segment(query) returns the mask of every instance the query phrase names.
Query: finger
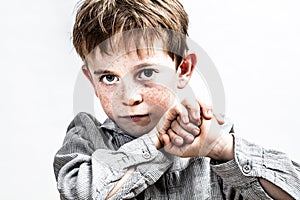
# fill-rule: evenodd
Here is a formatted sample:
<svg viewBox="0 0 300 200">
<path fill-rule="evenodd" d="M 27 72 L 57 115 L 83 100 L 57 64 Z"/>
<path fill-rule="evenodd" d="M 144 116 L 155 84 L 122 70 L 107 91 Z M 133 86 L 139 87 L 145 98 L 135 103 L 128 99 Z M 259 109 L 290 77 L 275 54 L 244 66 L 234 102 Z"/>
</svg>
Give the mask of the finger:
<svg viewBox="0 0 300 200">
<path fill-rule="evenodd" d="M 189 114 L 187 109 L 181 104 L 179 104 L 177 108 L 178 109 L 178 113 L 181 119 L 182 123 L 186 124 L 189 123 L 190 119 L 189 121 Z"/>
<path fill-rule="evenodd" d="M 180 119 L 181 117 L 183 123 L 189 123 L 189 121 L 188 112 L 186 108 L 181 105 L 183 104 L 177 103 L 173 107 L 169 109 L 168 114 L 168 119 L 171 121 L 175 120 L 178 117 L 176 116 L 180 116 Z"/>
<path fill-rule="evenodd" d="M 166 133 L 170 126 L 172 122 L 172 121 L 176 120 L 176 119 L 180 113 L 183 117 L 181 118 L 184 118 L 184 114 L 182 114 L 181 104 L 178 103 L 176 104 L 170 108 L 168 110 L 163 116 L 160 120 L 156 127 L 160 135 L 161 134 L 166 134 Z M 186 118 L 185 120 L 187 120 Z"/>
<path fill-rule="evenodd" d="M 190 121 L 193 121 L 191 122 L 198 124 L 196 125 L 200 125 L 197 123 L 200 121 L 201 113 L 200 106 L 196 99 L 194 98 L 186 98 L 181 102 L 184 107 L 188 110 L 188 114 Z"/>
<path fill-rule="evenodd" d="M 179 146 L 183 145 L 184 141 L 182 137 L 178 136 L 172 129 L 168 129 L 168 134 L 172 143 L 177 146 Z"/>
<path fill-rule="evenodd" d="M 202 115 L 204 119 L 209 120 L 213 118 L 213 115 L 212 106 L 206 104 L 202 102 L 200 101 L 202 100 L 197 99 L 198 102 L 201 109 L 201 115 Z"/>
<path fill-rule="evenodd" d="M 223 125 L 225 122 L 222 116 L 219 115 L 214 113 L 213 115 L 217 121 L 219 125 Z"/>
<path fill-rule="evenodd" d="M 177 146 L 170 142 L 170 143 L 167 144 L 169 145 L 165 145 L 164 148 L 165 151 L 171 154 L 179 156 L 183 155 L 184 151 L 183 153 L 182 148 Z"/>
<path fill-rule="evenodd" d="M 211 107 L 202 107 L 201 110 L 203 112 L 201 112 L 204 119 L 209 120 L 213 118 L 213 112 Z"/>
<path fill-rule="evenodd" d="M 180 117 L 177 117 L 177 120 L 172 122 L 171 127 L 177 134 L 179 131 L 180 136 L 184 137 L 188 135 L 196 136 L 200 134 L 200 130 L 199 126 L 195 125 L 196 124 L 190 123 L 185 124 L 181 121 Z M 182 129 L 185 131 L 181 133 L 180 129 Z"/>
<path fill-rule="evenodd" d="M 170 121 L 172 121 L 176 119 L 178 115 L 182 115 L 183 118 L 184 116 L 186 121 L 186 117 L 187 113 L 184 113 L 184 111 L 181 106 L 181 104 L 177 103 L 175 105 L 168 110 L 168 115 L 167 119 Z"/>
<path fill-rule="evenodd" d="M 184 128 L 180 126 L 178 122 L 176 120 L 172 122 L 171 126 L 171 130 L 175 135 L 176 133 L 176 136 L 181 138 L 186 143 L 192 143 L 194 139 L 194 137 L 191 133 L 187 132 Z M 197 126 L 196 128 L 198 128 L 200 132 L 200 130 Z M 187 125 L 189 124 L 185 124 L 183 125 Z"/>
<path fill-rule="evenodd" d="M 211 141 L 218 141 L 219 136 L 221 136 L 222 130 L 220 125 L 216 118 L 214 118 L 210 120 L 203 120 L 203 124 L 201 126 L 201 134 L 207 135 L 205 137 Z"/>
<path fill-rule="evenodd" d="M 170 142 L 170 138 L 168 134 L 165 134 L 161 135 L 161 137 L 163 145 L 164 146 L 170 145 L 171 141 Z"/>
</svg>

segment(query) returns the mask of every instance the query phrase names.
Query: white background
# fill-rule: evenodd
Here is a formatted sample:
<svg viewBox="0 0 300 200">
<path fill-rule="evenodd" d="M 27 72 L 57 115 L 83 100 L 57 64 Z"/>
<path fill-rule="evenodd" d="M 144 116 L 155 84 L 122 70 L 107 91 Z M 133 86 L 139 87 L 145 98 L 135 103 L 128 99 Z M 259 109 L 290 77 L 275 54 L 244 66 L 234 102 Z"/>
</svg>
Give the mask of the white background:
<svg viewBox="0 0 300 200">
<path fill-rule="evenodd" d="M 1 69 L 0 89 L 1 93 L 0 104 L 1 129 L 0 150 L 0 172 L 1 182 L 0 199 L 13 199 L 48 200 L 59 199 L 52 164 L 54 155 L 62 143 L 67 126 L 73 117 L 73 92 L 76 79 L 80 69 L 81 63 L 74 50 L 71 43 L 71 36 L 75 2 L 70 0 L 30 0 L 26 1 L 16 0 L 1 2 L 0 11 L 0 43 Z M 190 37 L 198 43 L 209 55 L 217 67 L 222 78 L 227 99 L 227 113 L 234 122 L 237 133 L 247 139 L 271 148 L 275 148 L 287 152 L 295 161 L 300 161 L 299 148 L 299 124 L 298 119 L 300 111 L 299 73 L 300 69 L 300 3 L 296 0 L 241 0 L 219 1 L 214 0 L 206 1 L 202 0 L 192 1 L 184 0 L 183 2 L 190 17 Z"/>
</svg>

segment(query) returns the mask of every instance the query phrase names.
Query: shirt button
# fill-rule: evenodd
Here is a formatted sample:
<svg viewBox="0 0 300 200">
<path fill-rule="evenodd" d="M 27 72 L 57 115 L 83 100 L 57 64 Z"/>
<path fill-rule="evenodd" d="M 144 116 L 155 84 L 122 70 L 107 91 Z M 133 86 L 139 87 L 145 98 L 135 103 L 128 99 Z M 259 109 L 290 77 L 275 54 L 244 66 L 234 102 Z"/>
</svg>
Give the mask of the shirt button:
<svg viewBox="0 0 300 200">
<path fill-rule="evenodd" d="M 247 174 L 250 173 L 251 169 L 251 166 L 248 164 L 244 165 L 242 168 L 243 172 Z"/>
<path fill-rule="evenodd" d="M 146 159 L 149 159 L 151 156 L 149 152 L 145 152 L 141 155 Z"/>
</svg>

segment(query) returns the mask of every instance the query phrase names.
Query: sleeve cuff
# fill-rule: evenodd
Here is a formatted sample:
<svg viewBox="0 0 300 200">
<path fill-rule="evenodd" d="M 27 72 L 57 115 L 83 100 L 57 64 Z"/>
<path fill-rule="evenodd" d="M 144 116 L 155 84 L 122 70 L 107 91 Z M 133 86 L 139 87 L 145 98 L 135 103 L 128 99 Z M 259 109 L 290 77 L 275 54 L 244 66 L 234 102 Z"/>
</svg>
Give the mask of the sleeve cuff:
<svg viewBox="0 0 300 200">
<path fill-rule="evenodd" d="M 150 185 L 157 181 L 170 166 L 172 162 L 164 153 L 156 149 L 155 145 L 148 135 L 143 135 L 143 136 L 125 144 L 116 151 L 105 149 L 99 149 L 94 152 L 92 156 L 94 161 L 93 164 L 94 170 L 98 175 L 93 176 L 97 178 L 95 182 L 97 186 L 99 193 L 107 192 L 106 191 L 102 191 L 101 186 L 110 185 L 110 189 L 115 184 L 109 185 L 111 183 L 116 182 L 121 179 L 124 174 L 128 168 L 133 166 L 136 168 L 129 181 L 127 181 L 119 192 L 121 196 L 121 194 L 125 194 L 132 198 L 134 194 L 138 194 L 148 187 Z"/>
<path fill-rule="evenodd" d="M 225 163 L 215 165 L 211 165 L 212 168 L 214 172 L 216 172 L 222 179 L 225 184 L 227 184 L 231 185 L 235 187 L 246 186 L 258 180 L 254 177 L 249 177 L 244 175 L 244 173 L 240 170 L 240 166 L 238 164 L 235 160 L 232 160 Z"/>
<path fill-rule="evenodd" d="M 221 164 L 211 162 L 211 166 L 213 171 L 221 177 L 223 184 L 229 186 L 238 190 L 244 195 L 250 197 L 253 199 L 271 199 L 265 192 L 261 185 L 260 185 L 258 177 L 260 177 L 258 174 L 259 169 L 253 160 L 259 160 L 260 154 L 260 150 L 258 149 L 252 150 L 248 150 L 249 146 L 240 144 L 243 141 L 235 137 L 235 159 Z M 242 146 L 245 151 L 253 155 L 244 157 L 241 149 Z"/>
<path fill-rule="evenodd" d="M 120 147 L 117 151 L 113 151 L 108 149 L 99 149 L 94 152 L 92 156 L 98 162 L 108 166 L 115 169 L 122 170 L 132 166 L 152 161 L 155 159 L 161 160 L 162 163 L 169 159 L 161 152 L 157 150 L 153 142 L 150 137 L 146 134 L 132 141 L 127 143 Z"/>
<path fill-rule="evenodd" d="M 214 165 L 212 165 L 212 169 L 226 181 L 228 179 L 231 184 L 236 186 L 248 184 L 257 181 L 257 177 L 261 177 L 262 171 L 261 167 L 263 161 L 262 148 L 256 145 L 252 144 L 241 138 L 240 138 L 233 134 L 234 138 L 234 152 L 235 156 L 234 160 L 229 161 L 225 163 Z"/>
<path fill-rule="evenodd" d="M 216 172 L 223 180 L 224 184 L 229 185 L 233 187 L 242 189 L 243 192 L 247 192 L 251 196 L 255 195 L 258 197 L 262 197 L 266 198 L 269 197 L 265 192 L 259 182 L 259 178 L 263 178 L 269 181 L 282 188 L 286 188 L 286 178 L 277 172 L 283 172 L 284 175 L 288 171 L 283 163 L 287 162 L 289 160 L 285 154 L 276 151 L 264 149 L 258 145 L 247 141 L 234 135 L 235 142 L 234 146 L 234 152 L 235 156 L 234 160 L 229 161 L 225 163 L 219 164 L 212 161 L 211 164 L 212 170 Z M 288 191 L 288 188 L 285 189 Z"/>
</svg>

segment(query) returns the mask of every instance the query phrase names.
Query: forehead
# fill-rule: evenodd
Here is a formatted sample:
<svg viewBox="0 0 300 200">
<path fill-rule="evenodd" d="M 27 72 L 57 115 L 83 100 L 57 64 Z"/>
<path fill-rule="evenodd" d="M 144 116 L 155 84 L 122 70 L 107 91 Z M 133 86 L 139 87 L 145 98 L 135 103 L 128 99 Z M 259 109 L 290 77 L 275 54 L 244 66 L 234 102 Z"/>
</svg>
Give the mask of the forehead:
<svg viewBox="0 0 300 200">
<path fill-rule="evenodd" d="M 111 69 L 115 69 L 134 66 L 144 63 L 156 64 L 162 66 L 174 67 L 175 64 L 167 52 L 163 50 L 158 48 L 144 49 L 136 49 L 128 52 L 120 51 L 116 52 L 113 54 L 108 54 L 101 52 L 100 48 L 96 47 L 86 58 L 86 63 L 90 68 L 94 70 L 99 69 L 105 69 L 109 68 Z"/>
<path fill-rule="evenodd" d="M 157 35 L 152 31 L 140 32 L 142 31 L 138 30 L 134 31 L 120 33 L 116 34 L 102 42 L 98 45 L 87 55 L 85 60 L 88 65 L 97 66 L 95 65 L 101 63 L 105 65 L 110 65 L 118 60 L 123 60 L 132 61 L 143 60 L 148 59 L 152 57 L 159 57 L 163 54 L 168 54 L 165 52 L 171 52 L 167 50 L 166 40 L 167 42 L 166 34 L 161 34 Z"/>
</svg>

